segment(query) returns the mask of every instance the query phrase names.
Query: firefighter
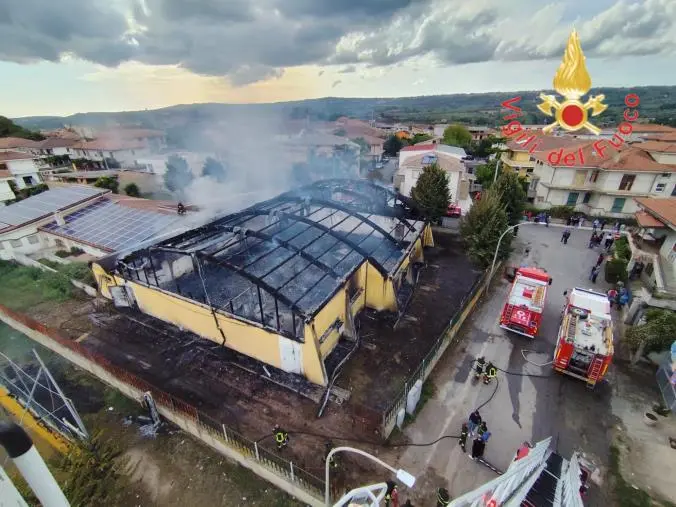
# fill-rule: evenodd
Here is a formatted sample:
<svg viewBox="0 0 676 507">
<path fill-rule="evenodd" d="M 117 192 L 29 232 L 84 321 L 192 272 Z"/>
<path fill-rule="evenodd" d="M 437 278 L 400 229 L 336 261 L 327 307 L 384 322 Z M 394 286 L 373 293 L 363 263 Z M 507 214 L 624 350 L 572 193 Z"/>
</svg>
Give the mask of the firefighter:
<svg viewBox="0 0 676 507">
<path fill-rule="evenodd" d="M 186 213 L 186 209 L 182 202 L 179 202 L 177 206 L 177 210 L 179 215 L 183 215 Z"/>
<path fill-rule="evenodd" d="M 489 384 L 492 380 L 492 379 L 496 377 L 497 373 L 497 368 L 489 361 L 487 365 L 486 366 L 484 376 L 484 384 Z"/>
<path fill-rule="evenodd" d="M 323 459 L 325 463 L 329 454 L 333 448 L 334 447 L 332 442 L 328 441 L 325 445 L 325 453 Z M 330 457 L 329 466 L 332 468 L 338 468 L 338 463 L 335 455 L 334 455 Z"/>
<path fill-rule="evenodd" d="M 446 488 L 439 488 L 437 491 L 437 502 L 436 506 L 439 507 L 444 507 L 450 504 L 450 495 Z"/>
<path fill-rule="evenodd" d="M 484 357 L 482 356 L 476 360 L 475 371 L 475 380 L 478 380 L 484 374 L 484 370 L 486 362 Z"/>
<path fill-rule="evenodd" d="M 460 445 L 463 452 L 466 452 L 466 444 L 467 438 L 469 434 L 469 429 L 467 423 L 463 423 L 461 429 L 461 431 L 459 439 L 459 445 Z"/>
<path fill-rule="evenodd" d="M 395 482 L 390 480 L 386 481 L 387 487 L 386 494 L 384 498 L 386 507 L 399 507 L 398 500 L 398 490 Z"/>
<path fill-rule="evenodd" d="M 282 429 L 276 424 L 273 430 L 273 433 L 277 446 L 279 450 L 283 449 L 288 443 L 289 439 L 288 432 Z"/>
</svg>

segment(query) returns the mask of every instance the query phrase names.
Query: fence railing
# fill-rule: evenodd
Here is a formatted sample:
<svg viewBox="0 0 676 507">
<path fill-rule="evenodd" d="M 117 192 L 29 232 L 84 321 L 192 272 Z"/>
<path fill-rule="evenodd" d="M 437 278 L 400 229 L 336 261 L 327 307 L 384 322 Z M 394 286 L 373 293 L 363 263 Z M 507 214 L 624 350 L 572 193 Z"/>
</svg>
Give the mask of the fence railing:
<svg viewBox="0 0 676 507">
<path fill-rule="evenodd" d="M 387 437 L 394 427 L 398 411 L 406 405 L 406 400 L 409 392 L 419 378 L 424 382 L 428 377 L 448 346 L 457 339 L 459 330 L 466 318 L 475 306 L 477 301 L 486 289 L 488 282 L 488 271 L 484 273 L 474 284 L 471 289 L 462 300 L 460 306 L 431 348 L 412 375 L 408 378 L 399 394 L 394 398 L 394 402 L 383 412 L 381 427 L 383 437 Z M 499 272 L 499 264 L 495 272 Z"/>
<path fill-rule="evenodd" d="M 38 332 L 77 354 L 95 363 L 117 379 L 141 392 L 150 392 L 156 404 L 191 419 L 212 437 L 249 459 L 255 461 L 270 471 L 317 498 L 323 498 L 325 481 L 298 467 L 288 460 L 275 454 L 243 436 L 233 429 L 200 412 L 192 405 L 156 387 L 144 380 L 112 363 L 100 354 L 89 350 L 79 343 L 62 336 L 55 330 L 25 315 L 0 305 L 0 312 L 28 328 Z"/>
</svg>

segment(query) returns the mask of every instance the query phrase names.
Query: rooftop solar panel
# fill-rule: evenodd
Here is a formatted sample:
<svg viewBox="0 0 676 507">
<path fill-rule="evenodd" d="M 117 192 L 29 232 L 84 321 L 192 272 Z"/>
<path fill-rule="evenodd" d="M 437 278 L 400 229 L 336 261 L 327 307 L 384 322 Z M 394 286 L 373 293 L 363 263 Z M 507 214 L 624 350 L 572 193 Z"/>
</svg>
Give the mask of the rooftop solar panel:
<svg viewBox="0 0 676 507">
<path fill-rule="evenodd" d="M 87 243 L 110 251 L 114 251 L 137 244 L 159 233 L 166 231 L 169 226 L 178 220 L 177 216 L 166 215 L 149 211 L 130 208 L 104 199 L 66 216 L 64 225 L 58 225 L 55 221 L 45 225 L 40 229 Z"/>
<path fill-rule="evenodd" d="M 0 227 L 4 228 L 9 227 L 17 226 L 46 216 L 57 211 L 62 210 L 74 205 L 79 202 L 106 192 L 105 189 L 83 186 L 74 186 L 70 187 L 56 188 L 28 198 L 0 209 Z"/>
</svg>

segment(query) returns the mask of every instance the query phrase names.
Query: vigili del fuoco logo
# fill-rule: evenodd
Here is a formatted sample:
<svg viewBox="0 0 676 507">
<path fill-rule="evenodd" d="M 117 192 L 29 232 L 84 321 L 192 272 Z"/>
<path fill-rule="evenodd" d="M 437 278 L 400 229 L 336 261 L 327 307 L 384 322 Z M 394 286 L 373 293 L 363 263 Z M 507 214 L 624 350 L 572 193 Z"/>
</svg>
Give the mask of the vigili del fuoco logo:
<svg viewBox="0 0 676 507">
<path fill-rule="evenodd" d="M 599 136 L 601 129 L 589 120 L 593 117 L 597 117 L 607 109 L 608 105 L 603 102 L 605 98 L 603 94 L 591 95 L 583 102 L 584 96 L 591 90 L 592 84 L 577 32 L 573 30 L 569 37 L 564 53 L 562 62 L 555 74 L 553 81 L 553 88 L 564 100 L 559 100 L 557 96 L 541 93 L 539 97 L 541 101 L 537 106 L 540 111 L 554 120 L 542 128 L 543 134 L 552 134 L 557 128 L 568 132 L 587 131 Z M 503 117 L 508 123 L 501 128 L 504 137 L 511 138 L 532 153 L 537 151 L 542 138 L 534 130 L 526 130 L 517 118 L 523 115 L 521 108 L 516 105 L 521 101 L 521 97 L 515 97 L 501 103 L 501 106 L 513 112 Z M 632 122 L 638 119 L 639 115 L 637 108 L 640 102 L 639 97 L 633 93 L 626 95 L 624 101 L 626 108 L 623 116 L 624 120 L 610 139 L 600 139 L 594 143 L 595 153 L 603 158 L 609 145 L 617 149 L 622 145 L 633 130 Z M 563 154 L 563 150 L 557 150 L 550 153 L 547 159 L 556 158 L 556 162 L 566 165 L 585 164 L 581 148 L 578 152 Z"/>
</svg>

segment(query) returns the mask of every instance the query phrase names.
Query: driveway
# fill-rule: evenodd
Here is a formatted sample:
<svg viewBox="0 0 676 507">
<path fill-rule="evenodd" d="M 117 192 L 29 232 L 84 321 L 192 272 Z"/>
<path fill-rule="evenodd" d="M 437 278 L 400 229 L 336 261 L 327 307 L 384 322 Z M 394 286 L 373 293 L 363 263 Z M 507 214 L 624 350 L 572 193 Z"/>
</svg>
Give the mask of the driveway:
<svg viewBox="0 0 676 507">
<path fill-rule="evenodd" d="M 491 291 L 463 329 L 463 337 L 454 350 L 442 359 L 431 378 L 437 391 L 405 432 L 410 441 L 416 443 L 430 442 L 444 435 L 456 435 L 472 409 L 482 406 L 480 411 L 492 434 L 485 453 L 486 460 L 501 470 L 507 469 L 519 445 L 525 440 L 537 441 L 552 435 L 559 453 L 568 458 L 574 450 L 583 451 L 597 466 L 606 463 L 609 446 L 609 432 L 613 419 L 610 409 L 610 390 L 607 384 L 601 384 L 593 391 L 588 390 L 585 384 L 572 378 L 553 374 L 551 366 L 537 366 L 552 361 L 561 310 L 564 304 L 563 291 L 574 286 L 594 287 L 586 278 L 599 253 L 586 247 L 590 231 L 574 230 L 567 245 L 560 244 L 561 227 L 521 226 L 511 263 L 543 267 L 553 276 L 540 334 L 534 341 L 498 328 L 498 319 L 510 285 L 498 275 Z M 411 495 L 412 500 L 428 499 L 436 487 L 446 487 L 453 497 L 473 489 L 496 476 L 490 469 L 473 461 L 460 450 L 457 439 L 449 438 L 433 446 L 407 448 L 399 457 L 399 466 L 416 475 L 419 481 Z M 470 374 L 474 358 L 483 355 L 511 374 L 498 373 L 499 384 L 473 384 Z M 600 488 L 592 488 L 589 505 L 604 505 Z M 594 288 L 606 291 L 605 283 L 600 276 Z"/>
</svg>

